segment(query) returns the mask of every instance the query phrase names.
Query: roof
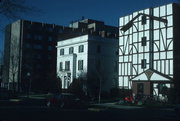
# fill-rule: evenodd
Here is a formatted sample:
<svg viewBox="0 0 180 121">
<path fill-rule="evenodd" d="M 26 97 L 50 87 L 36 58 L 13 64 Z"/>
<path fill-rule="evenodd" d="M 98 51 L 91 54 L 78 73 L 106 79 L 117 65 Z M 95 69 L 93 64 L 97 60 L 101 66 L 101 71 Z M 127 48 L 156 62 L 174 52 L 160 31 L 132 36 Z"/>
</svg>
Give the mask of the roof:
<svg viewBox="0 0 180 121">
<path fill-rule="evenodd" d="M 161 81 L 168 82 L 172 80 L 172 78 L 155 70 L 151 69 L 149 69 L 145 71 L 136 76 L 131 79 L 133 81 L 157 81 L 157 82 Z"/>
</svg>

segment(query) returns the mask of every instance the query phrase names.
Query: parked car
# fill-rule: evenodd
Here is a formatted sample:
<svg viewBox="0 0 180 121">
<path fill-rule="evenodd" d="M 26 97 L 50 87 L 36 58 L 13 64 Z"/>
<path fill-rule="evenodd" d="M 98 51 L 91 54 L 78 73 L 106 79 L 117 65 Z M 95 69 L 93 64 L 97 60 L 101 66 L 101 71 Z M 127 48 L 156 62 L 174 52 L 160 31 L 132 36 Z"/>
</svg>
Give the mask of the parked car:
<svg viewBox="0 0 180 121">
<path fill-rule="evenodd" d="M 47 106 L 49 107 L 54 106 L 52 107 L 67 108 L 82 108 L 86 107 L 86 103 L 79 99 L 76 95 L 69 93 L 62 93 L 58 94 L 54 94 L 51 96 L 50 97 L 47 102 Z"/>
<path fill-rule="evenodd" d="M 127 103 L 132 103 L 134 99 L 133 98 L 132 96 L 128 96 L 124 98 L 124 101 Z"/>
</svg>

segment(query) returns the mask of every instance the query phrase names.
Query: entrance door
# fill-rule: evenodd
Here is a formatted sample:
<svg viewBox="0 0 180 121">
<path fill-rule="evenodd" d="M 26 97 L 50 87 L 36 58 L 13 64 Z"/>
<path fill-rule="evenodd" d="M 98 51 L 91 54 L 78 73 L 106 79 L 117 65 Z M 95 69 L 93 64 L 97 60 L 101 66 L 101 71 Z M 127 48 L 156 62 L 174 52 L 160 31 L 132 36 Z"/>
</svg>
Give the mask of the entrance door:
<svg viewBox="0 0 180 121">
<path fill-rule="evenodd" d="M 137 94 L 143 95 L 144 93 L 144 84 L 142 83 L 137 83 Z"/>
</svg>

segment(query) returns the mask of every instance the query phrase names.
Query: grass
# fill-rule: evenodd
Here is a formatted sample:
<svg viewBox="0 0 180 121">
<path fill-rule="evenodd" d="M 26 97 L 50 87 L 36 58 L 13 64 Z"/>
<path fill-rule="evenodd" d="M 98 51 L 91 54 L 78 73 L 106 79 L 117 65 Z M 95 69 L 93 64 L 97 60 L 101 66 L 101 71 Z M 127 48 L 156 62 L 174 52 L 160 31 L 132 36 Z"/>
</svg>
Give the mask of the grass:
<svg viewBox="0 0 180 121">
<path fill-rule="evenodd" d="M 174 108 L 174 105 L 172 104 L 165 104 L 159 103 L 156 103 L 152 104 L 145 104 L 141 105 L 144 107 L 151 108 Z"/>
<path fill-rule="evenodd" d="M 138 106 L 148 108 L 172 108 L 175 106 L 173 104 L 163 103 L 157 102 L 145 104 L 141 103 L 143 104 L 128 103 L 121 102 L 123 103 L 121 103 L 117 102 L 116 105 L 120 105 L 133 106 Z"/>
<path fill-rule="evenodd" d="M 28 97 L 32 99 L 46 99 L 50 96 L 52 95 L 50 94 L 30 94 L 29 96 L 27 95 L 20 96 L 20 98 L 27 98 Z"/>
</svg>

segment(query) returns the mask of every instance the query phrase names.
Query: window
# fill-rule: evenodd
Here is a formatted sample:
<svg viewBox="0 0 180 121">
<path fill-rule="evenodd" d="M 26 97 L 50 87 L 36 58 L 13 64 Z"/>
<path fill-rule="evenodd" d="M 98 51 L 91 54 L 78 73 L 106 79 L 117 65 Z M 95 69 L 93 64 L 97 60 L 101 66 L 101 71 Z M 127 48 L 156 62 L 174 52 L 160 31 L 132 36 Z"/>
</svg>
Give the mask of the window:
<svg viewBox="0 0 180 121">
<path fill-rule="evenodd" d="M 142 83 L 137 83 L 137 93 L 140 94 L 144 94 L 144 84 Z"/>
<path fill-rule="evenodd" d="M 52 58 L 52 56 L 49 55 L 48 58 L 50 61 Z"/>
<path fill-rule="evenodd" d="M 31 46 L 28 42 L 25 46 L 27 48 L 31 48 Z"/>
<path fill-rule="evenodd" d="M 60 55 L 64 55 L 64 49 L 60 49 Z"/>
<path fill-rule="evenodd" d="M 146 16 L 143 15 L 142 18 L 142 25 L 145 25 L 146 23 Z"/>
<path fill-rule="evenodd" d="M 48 28 L 47 29 L 48 32 L 53 32 L 53 28 L 50 27 Z"/>
<path fill-rule="evenodd" d="M 59 71 L 62 71 L 63 69 L 63 63 L 61 61 L 59 64 Z"/>
<path fill-rule="evenodd" d="M 84 52 L 84 45 L 80 45 L 79 48 L 79 53 Z"/>
<path fill-rule="evenodd" d="M 41 55 L 39 54 L 37 54 L 36 57 L 37 59 L 41 59 Z"/>
<path fill-rule="evenodd" d="M 63 33 L 63 31 L 64 30 L 60 29 L 59 28 L 58 33 Z"/>
<path fill-rule="evenodd" d="M 41 64 L 37 64 L 36 67 L 37 70 L 41 70 L 42 69 L 42 65 Z"/>
<path fill-rule="evenodd" d="M 40 45 L 34 45 L 34 49 L 42 49 L 42 46 Z"/>
<path fill-rule="evenodd" d="M 69 54 L 73 54 L 74 50 L 73 46 L 72 48 L 71 46 L 69 49 Z"/>
<path fill-rule="evenodd" d="M 83 70 L 83 60 L 79 60 L 78 63 L 78 70 Z"/>
<path fill-rule="evenodd" d="M 101 67 L 101 62 L 98 58 L 98 60 L 96 60 L 96 70 L 99 71 L 100 71 Z"/>
<path fill-rule="evenodd" d="M 146 40 L 147 42 L 146 37 L 142 37 L 141 40 L 141 44 L 142 46 L 146 46 Z"/>
<path fill-rule="evenodd" d="M 66 71 L 70 71 L 70 61 L 65 61 L 65 69 Z"/>
<path fill-rule="evenodd" d="M 48 41 L 52 41 L 53 40 L 51 36 L 49 36 L 48 39 Z"/>
<path fill-rule="evenodd" d="M 52 46 L 48 46 L 48 50 L 51 51 L 53 49 Z"/>
<path fill-rule="evenodd" d="M 26 24 L 27 28 L 30 29 L 31 29 L 32 25 L 30 24 Z"/>
<path fill-rule="evenodd" d="M 142 59 L 141 62 L 141 68 L 144 68 L 142 69 L 146 68 L 146 59 Z"/>
<path fill-rule="evenodd" d="M 38 25 L 40 26 L 36 26 L 36 28 L 38 31 L 42 31 L 43 27 L 42 29 L 42 26 Z"/>
<path fill-rule="evenodd" d="M 26 39 L 31 39 L 31 34 L 27 33 L 29 34 L 26 34 Z"/>
<path fill-rule="evenodd" d="M 35 35 L 34 38 L 36 40 L 42 40 L 42 36 L 40 35 Z"/>
<path fill-rule="evenodd" d="M 99 45 L 97 45 L 97 53 L 101 53 L 101 46 Z"/>
</svg>

